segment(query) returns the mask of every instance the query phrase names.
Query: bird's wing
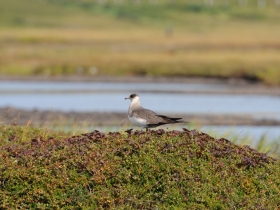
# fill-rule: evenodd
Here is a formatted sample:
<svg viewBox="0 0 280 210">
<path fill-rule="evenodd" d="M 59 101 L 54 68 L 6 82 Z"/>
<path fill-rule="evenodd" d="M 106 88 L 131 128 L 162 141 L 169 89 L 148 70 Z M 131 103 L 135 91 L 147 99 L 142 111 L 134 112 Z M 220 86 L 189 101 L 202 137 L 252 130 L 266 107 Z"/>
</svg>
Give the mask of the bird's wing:
<svg viewBox="0 0 280 210">
<path fill-rule="evenodd" d="M 143 109 L 134 110 L 131 114 L 137 118 L 139 118 L 147 120 L 148 124 L 157 124 L 163 122 L 164 122 L 162 117 L 159 116 L 154 112 L 150 110 L 146 109 L 143 108 Z"/>
</svg>

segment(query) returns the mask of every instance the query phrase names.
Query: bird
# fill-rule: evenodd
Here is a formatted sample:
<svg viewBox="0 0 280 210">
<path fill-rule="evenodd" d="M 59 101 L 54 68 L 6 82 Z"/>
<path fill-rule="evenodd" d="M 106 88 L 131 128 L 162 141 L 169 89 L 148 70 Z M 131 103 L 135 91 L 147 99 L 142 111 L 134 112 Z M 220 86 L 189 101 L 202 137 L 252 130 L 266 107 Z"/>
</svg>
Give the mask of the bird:
<svg viewBox="0 0 280 210">
<path fill-rule="evenodd" d="M 140 104 L 140 98 L 137 94 L 133 93 L 129 97 L 124 99 L 128 99 L 131 101 L 129 106 L 128 113 L 128 117 L 131 122 L 135 125 L 142 128 L 146 128 L 146 132 L 149 128 L 153 128 L 157 127 L 161 125 L 168 124 L 180 123 L 184 123 L 186 122 L 181 119 L 183 118 L 174 118 L 162 115 L 160 115 L 148 109 L 143 108 Z"/>
</svg>

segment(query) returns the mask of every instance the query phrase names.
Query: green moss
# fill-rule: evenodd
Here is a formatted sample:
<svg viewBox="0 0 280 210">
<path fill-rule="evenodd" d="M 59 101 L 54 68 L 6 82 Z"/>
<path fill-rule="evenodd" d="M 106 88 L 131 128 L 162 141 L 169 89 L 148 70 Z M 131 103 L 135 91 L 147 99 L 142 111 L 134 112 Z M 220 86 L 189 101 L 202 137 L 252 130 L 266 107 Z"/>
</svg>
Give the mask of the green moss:
<svg viewBox="0 0 280 210">
<path fill-rule="evenodd" d="M 1 186 L 0 197 L 0 205 L 2 209 L 13 209 L 17 208 L 32 209 L 148 209 L 156 208 L 163 209 L 169 208 L 178 209 L 276 209 L 280 204 L 280 183 L 279 179 L 280 163 L 267 155 L 258 152 L 247 146 L 240 147 L 225 139 L 214 139 L 206 134 L 195 131 L 184 130 L 183 132 L 158 130 L 145 132 L 139 131 L 121 134 L 117 132 L 105 134 L 97 131 L 77 136 L 68 137 L 65 133 L 51 133 L 46 130 L 41 130 L 30 127 L 26 135 L 30 140 L 20 141 L 23 127 L 12 126 L 1 126 L 0 175 Z"/>
</svg>

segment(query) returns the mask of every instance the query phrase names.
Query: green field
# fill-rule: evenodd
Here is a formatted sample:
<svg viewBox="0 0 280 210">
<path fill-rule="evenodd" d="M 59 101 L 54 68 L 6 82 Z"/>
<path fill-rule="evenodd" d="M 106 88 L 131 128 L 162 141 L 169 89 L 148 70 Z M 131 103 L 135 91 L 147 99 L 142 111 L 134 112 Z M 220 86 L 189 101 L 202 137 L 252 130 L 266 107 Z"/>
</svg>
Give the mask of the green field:
<svg viewBox="0 0 280 210">
<path fill-rule="evenodd" d="M 210 6 L 203 4 L 204 1 L 177 1 L 173 3 L 166 1 L 160 1 L 156 5 L 144 0 L 140 5 L 127 0 L 122 4 L 117 4 L 111 1 L 103 6 L 95 2 L 83 0 L 79 1 L 53 1 L 49 0 L 24 2 L 19 0 L 4 1 L 0 0 L 1 5 L 0 12 L 0 74 L 15 75 L 43 75 L 50 77 L 57 75 L 81 75 L 94 76 L 98 75 L 125 76 L 194 76 L 227 78 L 232 77 L 264 82 L 275 86 L 280 84 L 280 24 L 280 6 L 274 5 L 274 1 L 268 1 L 266 8 L 258 8 L 255 1 L 248 1 L 248 6 L 239 6 L 235 0 L 227 6 L 218 0 L 216 5 Z"/>
<path fill-rule="evenodd" d="M 225 139 L 215 139 L 203 133 L 194 130 L 174 131 L 165 132 L 161 129 L 147 132 L 139 131 L 128 133 L 120 133 L 116 132 L 104 134 L 97 131 L 80 135 L 71 136 L 70 134 L 50 131 L 43 128 L 35 128 L 28 126 L 2 126 L 0 128 L 0 187 L 0 209 L 7 209 L 149 209 L 277 209 L 280 205 L 280 182 L 279 178 L 280 168 L 279 160 L 274 159 L 247 146 L 238 146 Z"/>
</svg>

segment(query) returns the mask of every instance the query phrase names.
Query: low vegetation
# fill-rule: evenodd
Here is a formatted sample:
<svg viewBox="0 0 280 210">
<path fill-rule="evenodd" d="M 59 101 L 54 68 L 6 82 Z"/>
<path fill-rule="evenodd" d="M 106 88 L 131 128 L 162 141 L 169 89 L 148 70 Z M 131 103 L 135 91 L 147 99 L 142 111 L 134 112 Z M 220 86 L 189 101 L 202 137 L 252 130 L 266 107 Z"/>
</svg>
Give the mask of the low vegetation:
<svg viewBox="0 0 280 210">
<path fill-rule="evenodd" d="M 196 3 L 192 1 L 176 1 L 176 3 L 168 1 L 153 1 L 158 3 L 153 4 L 152 1 L 143 1 L 139 4 L 135 1 L 103 1 L 92 2 L 87 0 L 79 1 L 33 1 L 23 2 L 18 0 L 6 1 L 0 0 L 2 6 L 0 10 L 0 54 L 0 75 L 39 75 L 49 77 L 60 75 L 84 75 L 93 77 L 97 75 L 122 76 L 190 76 L 232 78 L 243 78 L 254 81 L 260 81 L 270 85 L 279 85 L 280 47 L 279 6 L 275 5 L 273 1 L 267 1 L 266 7 L 258 8 L 256 1 L 247 1 L 246 6 L 238 5 L 238 1 L 230 1 L 228 5 L 220 3 L 210 6 L 201 1 Z"/>
<path fill-rule="evenodd" d="M 68 133 L 53 132 L 40 128 L 1 125 L 0 138 L 0 209 L 7 209 L 149 209 L 164 209 L 169 208 L 192 209 L 277 209 L 280 205 L 280 182 L 279 178 L 280 168 L 280 162 L 247 146 L 238 146 L 225 139 L 216 139 L 204 133 L 193 130 L 174 131 L 152 130 L 146 132 L 129 130 L 123 133 L 115 132 L 104 133 L 96 131 L 70 137 Z"/>
</svg>

